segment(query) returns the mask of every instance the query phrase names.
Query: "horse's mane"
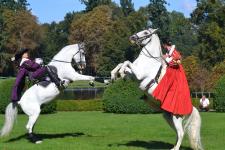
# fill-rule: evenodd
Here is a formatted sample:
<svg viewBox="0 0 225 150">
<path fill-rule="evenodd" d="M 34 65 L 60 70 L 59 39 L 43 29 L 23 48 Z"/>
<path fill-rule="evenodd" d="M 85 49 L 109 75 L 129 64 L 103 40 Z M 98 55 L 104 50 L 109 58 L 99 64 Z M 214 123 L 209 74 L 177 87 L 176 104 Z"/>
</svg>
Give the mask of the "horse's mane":
<svg viewBox="0 0 225 150">
<path fill-rule="evenodd" d="M 73 45 L 68 45 L 62 48 L 53 58 L 54 59 L 61 59 L 66 58 L 63 56 L 66 56 L 64 55 L 71 52 L 71 50 L 75 50 L 77 46 L 77 44 L 71 44 Z"/>
</svg>

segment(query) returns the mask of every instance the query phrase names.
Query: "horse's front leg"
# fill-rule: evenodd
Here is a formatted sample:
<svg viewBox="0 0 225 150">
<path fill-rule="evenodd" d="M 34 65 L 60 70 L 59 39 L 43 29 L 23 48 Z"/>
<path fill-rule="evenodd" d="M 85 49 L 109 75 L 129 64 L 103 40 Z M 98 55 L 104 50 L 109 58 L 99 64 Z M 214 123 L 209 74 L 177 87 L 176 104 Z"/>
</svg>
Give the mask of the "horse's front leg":
<svg viewBox="0 0 225 150">
<path fill-rule="evenodd" d="M 77 73 L 73 76 L 72 81 L 82 80 L 87 81 L 94 81 L 95 79 L 95 77 L 87 75 L 84 75 Z"/>
<path fill-rule="evenodd" d="M 130 73 L 135 75 L 138 80 L 142 80 L 144 77 L 144 76 L 140 70 L 139 68 L 129 61 L 125 61 L 120 70 L 119 71 L 120 74 L 122 78 L 125 77 L 126 73 Z"/>
<path fill-rule="evenodd" d="M 69 80 L 75 81 L 80 80 L 84 80 L 89 81 L 89 85 L 94 86 L 95 85 L 94 82 L 95 81 L 99 82 L 104 83 L 104 82 L 103 78 L 96 77 L 85 75 L 80 74 L 76 72 L 74 72 L 72 77 L 71 75 L 72 78 Z"/>
<path fill-rule="evenodd" d="M 122 63 L 118 64 L 111 72 L 111 79 L 112 81 L 116 80 L 118 73 L 118 72 L 122 66 L 124 64 Z"/>
<path fill-rule="evenodd" d="M 183 125 L 182 123 L 183 119 L 182 117 L 173 115 L 173 116 L 172 120 L 173 118 L 173 123 L 176 130 L 177 137 L 177 141 L 176 144 L 172 150 L 179 150 L 180 147 L 183 139 L 184 133 Z"/>
<path fill-rule="evenodd" d="M 129 63 L 132 63 L 129 61 L 125 61 L 121 66 L 119 70 L 119 73 L 122 78 L 124 78 L 126 74 L 126 70 L 128 70 L 128 68 L 127 68 Z"/>
</svg>

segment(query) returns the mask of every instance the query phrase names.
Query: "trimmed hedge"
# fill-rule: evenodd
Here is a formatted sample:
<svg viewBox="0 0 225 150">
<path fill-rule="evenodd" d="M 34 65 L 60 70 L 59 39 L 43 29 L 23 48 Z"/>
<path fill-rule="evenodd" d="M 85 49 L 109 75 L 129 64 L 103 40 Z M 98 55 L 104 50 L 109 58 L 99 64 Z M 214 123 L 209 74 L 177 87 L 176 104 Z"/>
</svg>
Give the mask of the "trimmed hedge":
<svg viewBox="0 0 225 150">
<path fill-rule="evenodd" d="M 138 83 L 131 79 L 127 79 L 125 80 L 121 79 L 119 80 L 118 80 L 114 83 L 110 85 L 109 86 L 105 91 L 103 95 L 103 108 L 105 112 L 116 113 L 122 113 L 127 114 L 132 113 L 130 114 L 138 113 L 142 113 L 144 114 L 149 113 L 153 113 L 154 111 L 144 102 L 142 98 L 144 94 L 145 93 L 138 88 Z"/>
<path fill-rule="evenodd" d="M 57 111 L 102 111 L 103 109 L 103 105 L 102 100 L 57 100 Z"/>
<path fill-rule="evenodd" d="M 10 79 L 6 79 L 1 81 L 0 84 L 0 113 L 5 113 L 5 110 L 6 106 L 12 101 L 10 100 L 12 88 L 15 81 L 16 80 L 12 78 Z M 54 113 L 56 110 L 56 102 L 54 101 L 51 102 L 42 106 L 42 110 L 41 113 Z M 19 107 L 19 113 L 22 113 L 22 111 Z M 27 83 L 26 85 L 28 85 Z"/>
<path fill-rule="evenodd" d="M 215 87 L 214 92 L 214 104 L 213 102 L 215 110 L 219 112 L 225 112 L 225 75 L 221 77 L 218 81 Z"/>
</svg>

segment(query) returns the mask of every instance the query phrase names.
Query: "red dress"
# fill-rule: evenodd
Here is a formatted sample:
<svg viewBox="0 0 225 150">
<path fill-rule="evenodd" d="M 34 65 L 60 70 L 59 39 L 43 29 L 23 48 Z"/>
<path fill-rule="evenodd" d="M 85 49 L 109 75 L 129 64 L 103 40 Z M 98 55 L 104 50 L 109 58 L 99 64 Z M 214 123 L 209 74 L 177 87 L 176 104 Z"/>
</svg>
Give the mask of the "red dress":
<svg viewBox="0 0 225 150">
<path fill-rule="evenodd" d="M 175 49 L 173 49 L 171 54 L 166 57 L 169 59 L 166 59 L 169 65 L 168 66 L 165 74 L 154 91 L 153 92 L 153 97 L 161 102 L 161 107 L 162 109 L 177 115 L 186 115 L 191 113 L 192 111 L 192 104 L 190 96 L 190 92 L 188 84 L 183 67 L 182 66 L 179 62 L 176 61 L 180 61 L 181 57 L 180 53 Z"/>
</svg>

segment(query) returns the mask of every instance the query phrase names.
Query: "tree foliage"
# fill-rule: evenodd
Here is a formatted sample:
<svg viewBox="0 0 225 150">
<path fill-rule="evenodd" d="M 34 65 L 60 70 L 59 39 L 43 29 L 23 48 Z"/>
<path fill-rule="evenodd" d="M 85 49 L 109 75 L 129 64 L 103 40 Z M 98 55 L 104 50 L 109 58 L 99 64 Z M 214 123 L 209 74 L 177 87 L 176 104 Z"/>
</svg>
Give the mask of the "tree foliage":
<svg viewBox="0 0 225 150">
<path fill-rule="evenodd" d="M 128 16 L 130 13 L 135 11 L 134 8 L 134 3 L 133 5 L 132 0 L 120 0 L 120 2 L 121 8 L 125 16 Z"/>
<path fill-rule="evenodd" d="M 4 9 L 2 5 L 1 4 L 0 13 L 0 44 L 1 60 L 1 68 L 2 68 L 0 72 L 4 75 L 13 75 L 12 69 L 12 65 L 9 60 L 10 60 L 10 58 L 18 49 L 26 47 L 32 50 L 37 50 L 40 45 L 40 43 L 42 36 L 42 32 L 40 27 L 37 23 L 37 20 L 35 16 L 34 16 L 28 11 L 24 9 L 9 9 L 4 6 Z"/>
<path fill-rule="evenodd" d="M 104 40 L 104 36 L 107 31 L 110 30 L 110 26 L 112 25 L 112 10 L 110 7 L 103 5 L 105 6 L 100 6 L 94 9 L 94 10 L 82 15 L 76 19 L 74 19 L 71 25 L 69 40 L 70 43 L 74 43 L 85 42 L 87 53 L 86 58 L 87 56 L 88 63 L 93 70 L 95 73 L 98 67 L 98 66 L 97 62 L 99 57 L 98 58 L 98 54 L 102 52 L 104 50 L 102 44 Z"/>
<path fill-rule="evenodd" d="M 199 60 L 197 57 L 193 56 L 188 56 L 190 57 L 186 57 L 182 62 L 182 63 L 184 67 L 187 78 L 189 85 L 190 89 L 193 91 L 199 91 L 203 92 L 207 90 L 208 88 L 207 84 L 208 85 L 210 73 L 207 69 L 204 68 L 200 65 Z"/>
<path fill-rule="evenodd" d="M 81 42 L 85 42 L 87 50 L 87 57 L 88 63 L 92 69 L 92 71 L 98 75 L 104 76 L 108 76 L 110 72 L 118 63 L 123 62 L 125 58 L 132 59 L 136 53 L 132 53 L 128 56 L 128 52 L 131 52 L 130 46 L 128 38 L 132 33 L 138 31 L 142 28 L 145 23 L 145 19 L 142 15 L 142 13 L 135 13 L 137 12 L 132 13 L 126 18 L 122 11 L 118 10 L 118 7 L 113 6 L 109 6 L 103 5 L 105 6 L 100 6 L 95 8 L 91 11 L 87 13 L 81 15 L 75 19 L 73 21 L 71 25 L 70 35 L 69 39 L 71 43 Z"/>
<path fill-rule="evenodd" d="M 32 13 L 23 10 L 15 12 L 16 11 L 8 10 L 8 9 L 3 12 L 4 24 L 3 33 L 6 35 L 5 38 L 4 48 L 9 50 L 7 51 L 10 52 L 14 52 L 19 49 L 25 47 L 29 48 L 33 50 L 37 48 L 40 44 L 41 34 L 40 26 L 37 23 L 36 17 L 32 15 L 30 14 Z"/>
<path fill-rule="evenodd" d="M 167 4 L 166 0 L 150 0 L 150 4 L 148 6 L 148 12 L 149 20 L 150 20 L 152 24 L 151 26 L 154 28 L 160 28 L 159 35 L 161 38 L 165 38 L 169 36 L 169 27 L 168 29 L 169 21 L 169 17 L 168 12 L 165 6 Z"/>
<path fill-rule="evenodd" d="M 198 51 L 198 55 L 205 67 L 206 66 L 214 66 L 216 63 L 221 62 L 225 59 L 225 6 L 225 2 L 222 0 L 199 0 L 197 4 L 197 8 L 193 11 L 192 15 L 192 21 L 195 25 L 198 30 L 198 39 L 200 43 L 200 46 Z"/>
<path fill-rule="evenodd" d="M 208 83 L 207 85 L 211 91 L 213 89 L 220 78 L 225 75 L 225 59 L 224 61 L 215 65 L 212 70 L 208 81 L 207 83 Z"/>
<path fill-rule="evenodd" d="M 80 0 L 82 3 L 86 5 L 86 11 L 90 11 L 94 9 L 96 7 L 102 5 L 108 5 L 112 3 L 111 0 Z"/>
<path fill-rule="evenodd" d="M 186 18 L 185 18 L 183 14 L 179 12 L 174 11 L 170 13 L 169 14 L 169 22 L 170 22 L 168 26 L 169 30 L 169 35 L 168 35 L 173 43 L 177 45 L 176 46 L 180 52 L 181 52 L 184 57 L 189 56 L 195 51 L 195 46 L 197 45 L 198 41 L 197 42 L 197 37 L 194 30 L 192 29 L 192 25 L 190 21 Z"/>
<path fill-rule="evenodd" d="M 26 10 L 28 5 L 29 5 L 27 1 L 28 0 L 16 0 L 18 1 L 12 0 L 0 0 L 0 9 L 4 9 L 17 10 Z"/>
</svg>

